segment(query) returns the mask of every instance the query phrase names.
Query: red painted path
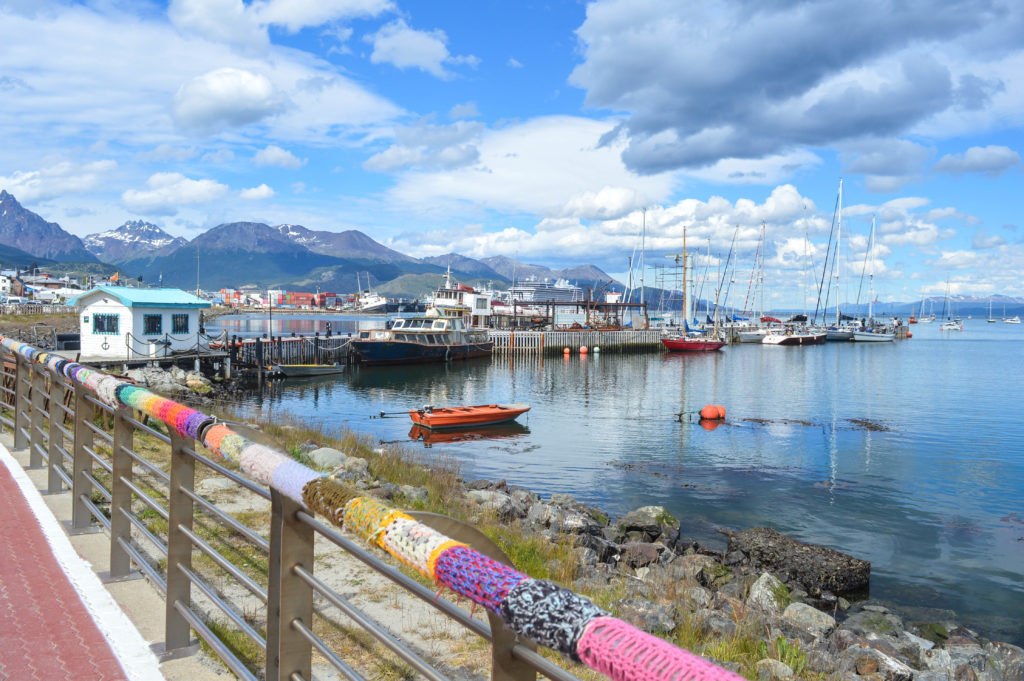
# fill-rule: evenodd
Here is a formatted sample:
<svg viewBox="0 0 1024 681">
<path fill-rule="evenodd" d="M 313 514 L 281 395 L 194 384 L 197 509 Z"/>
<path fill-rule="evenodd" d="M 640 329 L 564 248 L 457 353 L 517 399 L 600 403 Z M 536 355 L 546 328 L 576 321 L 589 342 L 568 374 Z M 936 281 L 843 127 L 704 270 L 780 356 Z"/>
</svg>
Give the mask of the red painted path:
<svg viewBox="0 0 1024 681">
<path fill-rule="evenodd" d="M 36 518 L 7 467 L 0 463 L 0 681 L 128 681 L 128 677 L 54 556 Z"/>
</svg>

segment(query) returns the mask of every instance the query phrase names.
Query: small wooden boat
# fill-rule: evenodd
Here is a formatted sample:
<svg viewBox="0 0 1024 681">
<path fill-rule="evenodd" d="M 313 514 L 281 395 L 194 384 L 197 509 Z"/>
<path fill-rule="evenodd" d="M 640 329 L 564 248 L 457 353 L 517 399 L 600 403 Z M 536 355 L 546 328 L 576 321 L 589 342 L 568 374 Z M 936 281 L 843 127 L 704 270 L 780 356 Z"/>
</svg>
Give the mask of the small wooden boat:
<svg viewBox="0 0 1024 681">
<path fill-rule="evenodd" d="M 497 404 L 444 408 L 425 406 L 418 410 L 410 410 L 409 415 L 412 421 L 416 424 L 426 428 L 435 429 L 473 427 L 502 423 L 513 420 L 521 414 L 530 410 L 530 405 L 519 403 L 514 404 Z"/>
<path fill-rule="evenodd" d="M 462 428 L 432 429 L 415 424 L 410 428 L 409 439 L 422 441 L 427 446 L 465 441 L 512 439 L 520 437 L 530 432 L 526 426 L 514 421 L 509 421 L 501 424 L 491 424 L 486 426 Z"/>
<path fill-rule="evenodd" d="M 275 375 L 278 375 L 290 378 L 297 377 L 307 377 L 342 373 L 346 367 L 342 364 L 278 364 L 272 366 L 270 372 Z"/>
</svg>

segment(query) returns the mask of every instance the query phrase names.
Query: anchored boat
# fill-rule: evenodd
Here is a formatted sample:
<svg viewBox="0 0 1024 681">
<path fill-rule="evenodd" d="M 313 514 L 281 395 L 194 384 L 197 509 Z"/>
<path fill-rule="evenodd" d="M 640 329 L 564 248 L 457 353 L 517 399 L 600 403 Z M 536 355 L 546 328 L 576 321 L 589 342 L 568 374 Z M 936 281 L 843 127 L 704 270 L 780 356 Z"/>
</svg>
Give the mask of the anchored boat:
<svg viewBox="0 0 1024 681">
<path fill-rule="evenodd" d="M 428 405 L 418 410 L 409 410 L 409 416 L 414 423 L 425 428 L 434 429 L 473 427 L 503 423 L 513 420 L 523 413 L 530 411 L 530 404 L 514 403 L 516 404 L 497 404 L 439 408 Z"/>
</svg>

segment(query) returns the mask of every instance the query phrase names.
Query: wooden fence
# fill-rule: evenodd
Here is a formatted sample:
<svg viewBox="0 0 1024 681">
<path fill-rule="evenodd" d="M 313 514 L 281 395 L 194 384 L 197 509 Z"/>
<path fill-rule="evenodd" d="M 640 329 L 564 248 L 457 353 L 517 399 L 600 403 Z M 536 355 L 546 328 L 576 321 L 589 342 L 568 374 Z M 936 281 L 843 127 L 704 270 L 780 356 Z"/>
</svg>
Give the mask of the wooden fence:
<svg viewBox="0 0 1024 681">
<path fill-rule="evenodd" d="M 273 364 L 323 364 L 344 363 L 348 361 L 350 337 L 344 336 L 322 336 L 318 333 L 313 336 L 300 336 L 245 339 L 233 338 L 228 342 L 227 350 L 233 364 L 244 367 L 259 367 L 266 368 Z"/>
<path fill-rule="evenodd" d="M 546 354 L 562 353 L 566 347 L 575 352 L 585 345 L 590 351 L 599 348 L 603 352 L 645 352 L 662 350 L 662 331 L 658 329 L 611 331 L 584 330 L 560 331 L 501 331 L 493 330 L 489 332 L 489 339 L 494 341 L 494 352 L 517 354 Z"/>
</svg>

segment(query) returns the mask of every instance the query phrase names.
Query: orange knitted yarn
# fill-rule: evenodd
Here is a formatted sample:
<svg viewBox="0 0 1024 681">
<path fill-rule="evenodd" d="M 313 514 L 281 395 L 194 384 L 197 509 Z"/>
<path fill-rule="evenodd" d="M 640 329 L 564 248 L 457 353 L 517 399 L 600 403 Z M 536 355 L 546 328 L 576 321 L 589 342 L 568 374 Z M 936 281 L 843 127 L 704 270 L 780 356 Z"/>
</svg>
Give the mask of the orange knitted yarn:
<svg viewBox="0 0 1024 681">
<path fill-rule="evenodd" d="M 189 408 L 184 405 L 176 403 L 173 403 L 171 407 L 168 409 L 163 421 L 172 428 L 176 428 L 176 419 L 177 415 L 184 411 L 189 410 Z"/>
<path fill-rule="evenodd" d="M 218 453 L 221 441 L 225 437 L 233 432 L 226 425 L 218 424 L 209 428 L 205 435 L 204 443 L 207 448 Z"/>
</svg>

